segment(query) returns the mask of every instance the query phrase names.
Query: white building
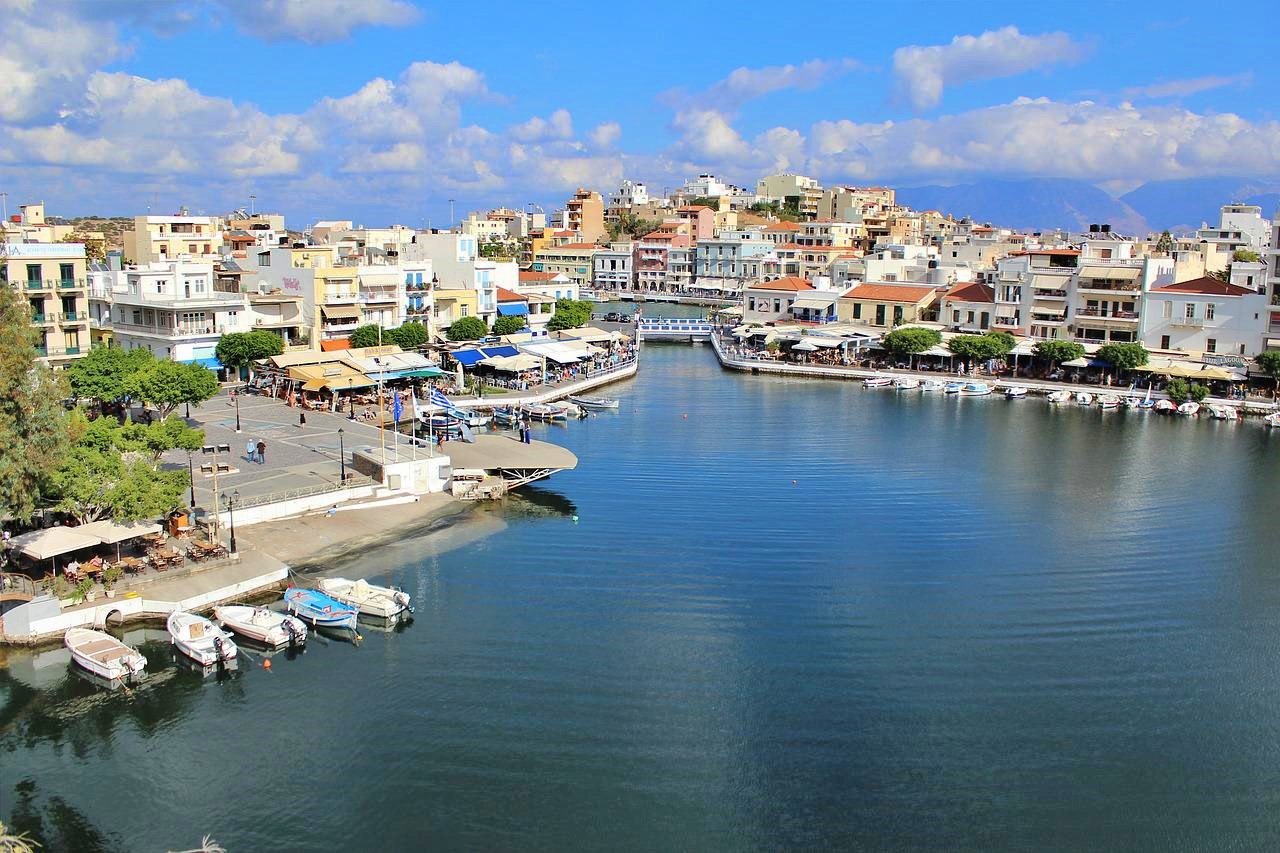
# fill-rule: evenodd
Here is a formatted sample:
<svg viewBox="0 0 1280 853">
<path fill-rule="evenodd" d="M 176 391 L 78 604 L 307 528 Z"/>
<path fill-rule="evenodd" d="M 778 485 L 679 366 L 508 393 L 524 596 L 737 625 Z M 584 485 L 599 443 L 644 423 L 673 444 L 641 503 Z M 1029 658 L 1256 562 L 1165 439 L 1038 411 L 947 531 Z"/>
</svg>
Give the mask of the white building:
<svg viewBox="0 0 1280 853">
<path fill-rule="evenodd" d="M 631 291 L 634 281 L 632 257 L 634 246 L 630 243 L 614 243 L 606 250 L 600 251 L 593 256 L 593 267 L 592 286 L 595 290 L 608 292 Z"/>
<path fill-rule="evenodd" d="M 496 288 L 501 287 L 514 291 L 518 290 L 518 266 L 515 261 L 497 261 L 478 255 L 478 239 L 473 236 L 448 232 L 430 234 L 418 234 L 413 243 L 405 247 L 404 258 L 411 261 L 430 261 L 434 275 L 443 289 L 470 289 L 477 293 L 477 312 L 485 322 L 491 324 L 497 313 Z"/>
<path fill-rule="evenodd" d="M 639 205 L 646 205 L 649 201 L 649 194 L 644 183 L 624 180 L 619 189 L 610 195 L 607 207 L 612 208 L 628 208 Z"/>
<path fill-rule="evenodd" d="M 244 294 L 216 290 L 212 262 L 186 260 L 154 263 L 125 270 L 112 295 L 113 308 L 112 325 L 117 344 L 125 349 L 147 348 L 158 358 L 184 362 L 198 362 L 215 369 L 219 367 L 214 352 L 219 337 L 224 333 L 246 331 L 252 328 Z"/>
<path fill-rule="evenodd" d="M 1270 321 L 1268 296 L 1208 276 L 1155 288 L 1144 294 L 1140 337 L 1144 345 L 1153 349 L 1250 356 L 1264 350 Z"/>
</svg>

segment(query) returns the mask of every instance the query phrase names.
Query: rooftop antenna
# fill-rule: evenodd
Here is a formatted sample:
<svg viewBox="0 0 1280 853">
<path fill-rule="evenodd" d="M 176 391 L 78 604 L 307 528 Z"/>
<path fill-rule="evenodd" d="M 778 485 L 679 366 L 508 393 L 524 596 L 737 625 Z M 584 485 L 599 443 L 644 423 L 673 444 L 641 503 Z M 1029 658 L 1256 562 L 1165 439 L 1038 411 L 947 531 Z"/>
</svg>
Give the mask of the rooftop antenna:
<svg viewBox="0 0 1280 853">
<path fill-rule="evenodd" d="M 449 226 L 451 230 L 455 223 L 454 199 L 450 197 L 449 201 L 450 207 L 450 219 Z"/>
<path fill-rule="evenodd" d="M 249 196 L 250 204 L 251 202 L 250 211 L 250 217 L 254 216 L 256 211 L 256 195 L 251 193 Z"/>
</svg>

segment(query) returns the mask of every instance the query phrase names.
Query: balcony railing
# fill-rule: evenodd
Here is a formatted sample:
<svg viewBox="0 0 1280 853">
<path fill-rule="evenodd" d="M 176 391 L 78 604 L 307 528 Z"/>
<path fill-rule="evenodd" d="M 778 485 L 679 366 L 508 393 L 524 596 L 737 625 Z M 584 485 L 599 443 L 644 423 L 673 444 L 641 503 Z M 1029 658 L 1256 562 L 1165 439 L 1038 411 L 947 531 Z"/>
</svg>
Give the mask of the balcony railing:
<svg viewBox="0 0 1280 853">
<path fill-rule="evenodd" d="M 1134 320 L 1138 319 L 1138 313 L 1131 311 L 1112 311 L 1095 308 L 1083 308 L 1076 311 L 1077 316 L 1106 318 L 1115 319 Z"/>
<path fill-rule="evenodd" d="M 53 322 L 53 315 L 37 314 L 33 314 L 31 318 L 32 325 L 41 325 Z"/>
<path fill-rule="evenodd" d="M 82 322 L 87 320 L 88 318 L 87 312 L 64 312 L 59 315 L 62 322 Z"/>
<path fill-rule="evenodd" d="M 1018 319 L 1014 317 L 995 317 L 992 325 L 1008 327 L 1017 327 L 1019 323 Z"/>
<path fill-rule="evenodd" d="M 1109 280 L 1093 279 L 1082 279 L 1078 286 L 1078 290 L 1117 292 L 1136 292 L 1140 291 L 1140 285 L 1136 283 Z"/>
<path fill-rule="evenodd" d="M 1059 289 L 1047 288 L 1037 288 L 1033 287 L 1033 294 L 1034 298 L 1058 299 L 1065 299 L 1068 295 L 1067 291 Z"/>
<path fill-rule="evenodd" d="M 1066 322 L 1066 318 L 1065 314 L 1054 314 L 1038 313 L 1032 312 L 1032 321 L 1042 323 L 1062 323 Z"/>
<path fill-rule="evenodd" d="M 1206 318 L 1202 317 L 1187 317 L 1175 317 L 1170 319 L 1169 324 L 1172 326 L 1195 327 L 1197 328 L 1205 326 Z"/>
<path fill-rule="evenodd" d="M 38 345 L 34 347 L 34 348 L 38 357 L 48 357 L 48 351 L 47 346 L 42 345 Z"/>
<path fill-rule="evenodd" d="M 133 332 L 171 338 L 194 336 L 219 335 L 227 331 L 225 326 L 206 325 L 194 326 L 164 327 L 150 325 L 138 324 L 116 321 L 112 327 L 118 331 L 127 332 Z"/>
<path fill-rule="evenodd" d="M 51 283 L 45 281 L 28 279 L 25 283 L 26 290 L 34 290 L 51 289 Z"/>
<path fill-rule="evenodd" d="M 58 288 L 63 289 L 71 289 L 80 286 L 84 286 L 84 279 L 77 280 L 75 279 L 58 279 Z"/>
</svg>

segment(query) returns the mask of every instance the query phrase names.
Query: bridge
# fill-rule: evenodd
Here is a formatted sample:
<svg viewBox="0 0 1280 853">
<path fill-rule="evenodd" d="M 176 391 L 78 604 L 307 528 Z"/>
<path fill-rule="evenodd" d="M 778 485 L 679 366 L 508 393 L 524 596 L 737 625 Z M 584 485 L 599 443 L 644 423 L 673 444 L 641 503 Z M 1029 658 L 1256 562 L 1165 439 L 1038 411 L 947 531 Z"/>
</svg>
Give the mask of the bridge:
<svg viewBox="0 0 1280 853">
<path fill-rule="evenodd" d="M 0 602 L 14 601 L 25 602 L 32 600 L 38 593 L 36 582 L 26 575 L 13 573 L 0 573 Z"/>
<path fill-rule="evenodd" d="M 642 316 L 637 323 L 637 335 L 642 340 L 671 340 L 682 341 L 709 340 L 714 334 L 716 326 L 710 320 L 699 318 L 650 318 Z"/>
</svg>

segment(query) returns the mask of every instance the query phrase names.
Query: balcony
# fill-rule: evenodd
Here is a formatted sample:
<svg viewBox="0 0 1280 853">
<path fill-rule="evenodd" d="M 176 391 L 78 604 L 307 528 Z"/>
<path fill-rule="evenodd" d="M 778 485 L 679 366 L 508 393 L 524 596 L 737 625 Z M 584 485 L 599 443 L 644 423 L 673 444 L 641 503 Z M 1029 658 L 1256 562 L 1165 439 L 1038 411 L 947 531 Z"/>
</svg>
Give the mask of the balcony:
<svg viewBox="0 0 1280 853">
<path fill-rule="evenodd" d="M 48 350 L 47 346 L 43 345 L 38 345 L 34 347 L 37 357 L 43 358 L 48 357 Z"/>
<path fill-rule="evenodd" d="M 347 304 L 355 304 L 358 300 L 358 294 L 353 292 L 349 293 L 326 293 L 324 304 L 330 305 Z"/>
<path fill-rule="evenodd" d="M 1065 299 L 1068 295 L 1067 291 L 1059 289 L 1033 287 L 1033 298 L 1040 299 Z"/>
<path fill-rule="evenodd" d="M 1038 313 L 1033 311 L 1031 317 L 1031 322 L 1043 324 L 1047 323 L 1052 324 L 1062 324 L 1066 322 L 1066 318 L 1065 313 L 1061 314 L 1055 313 Z"/>
<path fill-rule="evenodd" d="M 79 346 L 74 346 L 70 347 L 66 347 L 63 354 L 70 355 L 79 355 L 81 350 Z"/>
<path fill-rule="evenodd" d="M 45 281 L 28 279 L 25 283 L 25 288 L 30 291 L 52 289 L 52 283 Z"/>
<path fill-rule="evenodd" d="M 64 323 L 75 323 L 87 321 L 88 317 L 87 312 L 65 312 L 57 316 Z"/>
<path fill-rule="evenodd" d="M 60 289 L 71 289 L 84 286 L 84 279 L 59 279 L 56 286 Z"/>
<path fill-rule="evenodd" d="M 1207 318 L 1201 317 L 1175 317 L 1169 319 L 1169 325 L 1179 327 L 1183 327 L 1200 328 L 1204 326 Z"/>
<path fill-rule="evenodd" d="M 1075 311 L 1076 317 L 1081 317 L 1094 318 L 1104 320 L 1124 321 L 1135 322 L 1138 320 L 1138 314 L 1133 311 L 1119 311 L 1094 308 L 1082 308 Z"/>
<path fill-rule="evenodd" d="M 115 322 L 112 327 L 119 332 L 140 334 L 171 339 L 220 335 L 228 330 L 225 326 L 206 325 L 194 326 L 167 327 L 119 322 Z"/>
<path fill-rule="evenodd" d="M 44 325 L 52 323 L 55 315 L 48 315 L 41 313 L 43 314 L 33 314 L 31 317 L 31 323 L 34 325 Z"/>
<path fill-rule="evenodd" d="M 996 317 L 993 321 L 993 326 L 1008 328 L 1017 328 L 1019 325 L 1019 320 L 1015 317 Z"/>
<path fill-rule="evenodd" d="M 1110 280 L 1092 279 L 1081 279 L 1077 289 L 1081 292 L 1126 292 L 1135 293 L 1141 290 L 1139 283 Z"/>
</svg>

